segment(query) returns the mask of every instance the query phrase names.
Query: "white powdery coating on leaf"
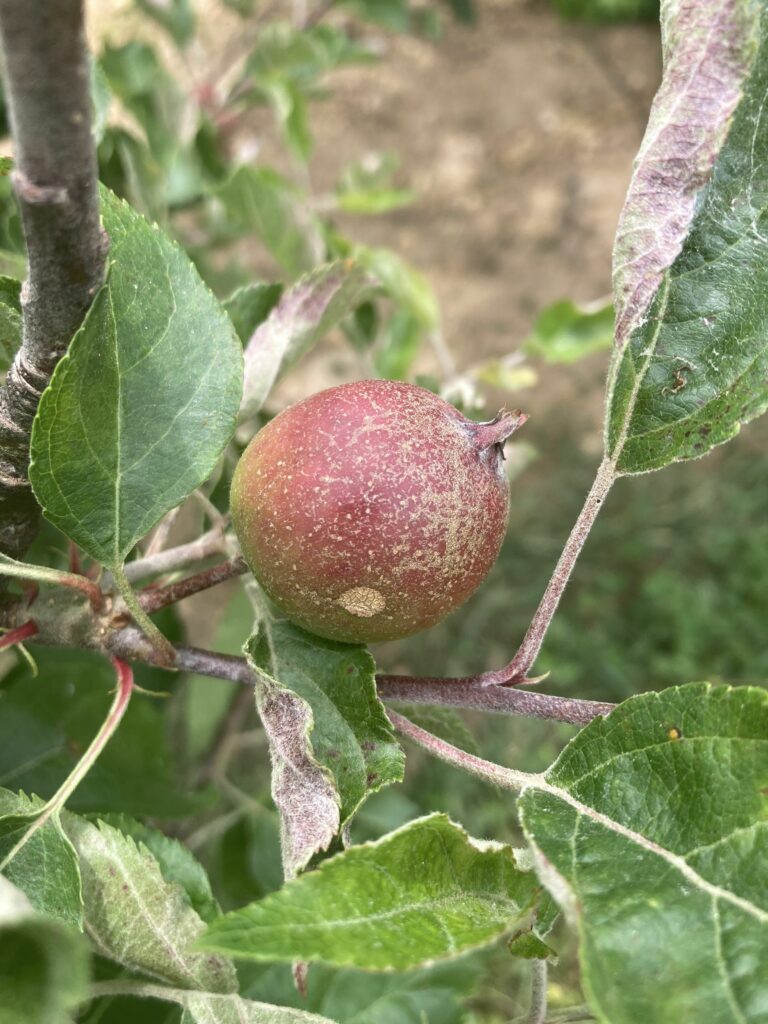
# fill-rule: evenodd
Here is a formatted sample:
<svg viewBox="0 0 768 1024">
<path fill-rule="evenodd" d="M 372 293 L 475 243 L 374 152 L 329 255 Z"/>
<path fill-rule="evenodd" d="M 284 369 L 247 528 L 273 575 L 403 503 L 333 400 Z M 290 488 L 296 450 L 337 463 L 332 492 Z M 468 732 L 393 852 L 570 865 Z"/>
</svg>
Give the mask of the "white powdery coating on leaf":
<svg viewBox="0 0 768 1024">
<path fill-rule="evenodd" d="M 643 322 L 666 269 L 675 261 L 689 232 L 700 190 L 706 185 L 727 133 L 755 52 L 759 9 L 753 0 L 662 0 L 662 32 L 664 55 L 664 77 L 653 104 L 646 133 L 635 163 L 634 172 L 619 222 L 614 250 L 613 284 L 616 315 L 616 345 L 621 350 L 636 327 Z"/>
<path fill-rule="evenodd" d="M 256 700 L 258 712 L 267 735 L 272 763 L 272 796 L 280 815 L 282 856 L 285 878 L 290 879 L 305 867 L 314 854 L 327 849 L 340 827 L 340 807 L 335 788 L 326 771 L 314 757 L 309 737 L 314 724 L 311 708 L 300 696 L 274 682 L 257 670 Z"/>
</svg>

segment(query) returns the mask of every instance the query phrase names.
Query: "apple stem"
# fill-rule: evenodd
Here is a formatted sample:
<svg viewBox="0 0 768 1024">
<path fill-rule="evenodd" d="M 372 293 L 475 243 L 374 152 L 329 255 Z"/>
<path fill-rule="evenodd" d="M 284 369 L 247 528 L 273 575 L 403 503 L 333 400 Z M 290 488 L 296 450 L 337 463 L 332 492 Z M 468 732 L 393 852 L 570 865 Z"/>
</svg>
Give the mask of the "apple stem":
<svg viewBox="0 0 768 1024">
<path fill-rule="evenodd" d="M 491 421 L 474 425 L 474 436 L 479 451 L 483 451 L 494 445 L 501 445 L 520 427 L 527 421 L 528 415 L 519 410 L 508 413 L 502 411 Z"/>
</svg>

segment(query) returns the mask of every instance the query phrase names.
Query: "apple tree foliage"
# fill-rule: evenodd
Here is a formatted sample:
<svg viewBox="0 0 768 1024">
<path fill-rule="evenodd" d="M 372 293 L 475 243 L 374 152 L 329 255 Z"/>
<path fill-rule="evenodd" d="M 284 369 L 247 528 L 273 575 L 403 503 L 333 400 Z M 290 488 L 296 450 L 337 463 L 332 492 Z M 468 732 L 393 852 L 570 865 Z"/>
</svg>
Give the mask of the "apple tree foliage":
<svg viewBox="0 0 768 1024">
<path fill-rule="evenodd" d="M 376 58 L 355 33 L 321 22 L 300 28 L 266 23 L 226 97 L 202 90 L 193 134 L 180 128 L 187 99 L 150 45 L 107 46 L 93 65 L 94 134 L 102 173 L 101 214 L 111 244 L 107 277 L 40 401 L 31 442 L 31 483 L 48 525 L 27 566 L 3 556 L 3 576 L 38 581 L 39 595 L 9 584 L 42 637 L 49 626 L 67 649 L 30 643 L 28 658 L 4 656 L 0 697 L 0 1023 L 12 1024 L 145 1020 L 201 1024 L 458 1023 L 488 947 L 540 964 L 555 957 L 547 936 L 559 915 L 578 938 L 582 982 L 590 1013 L 603 1024 L 766 1024 L 768 1020 L 768 693 L 692 680 L 632 697 L 586 724 L 541 774 L 484 762 L 455 711 L 414 705 L 388 716 L 368 650 L 315 639 L 276 617 L 246 575 L 233 593 L 214 641 L 230 681 L 207 679 L 205 654 L 188 650 L 182 673 L 163 672 L 163 650 L 142 632 L 154 588 L 139 591 L 149 535 L 183 504 L 196 523 L 207 514 L 223 555 L 236 556 L 220 510 L 234 462 L 247 438 L 269 413 L 272 388 L 317 341 L 337 327 L 379 374 L 406 379 L 422 339 L 440 331 L 436 302 L 424 280 L 393 253 L 352 244 L 339 234 L 301 183 L 224 152 L 223 116 L 261 105 L 270 110 L 295 161 L 311 154 L 310 102 L 331 69 Z M 613 311 L 560 304 L 540 319 L 525 351 L 565 363 L 613 338 L 598 505 L 614 480 L 705 455 L 768 407 L 768 4 L 763 0 L 662 0 L 665 69 L 615 238 Z M 525 849 L 470 834 L 438 809 L 353 843 L 350 829 L 374 792 L 396 794 L 407 761 L 399 730 L 441 758 L 497 784 L 487 794 L 520 820 Z M 347 167 L 330 201 L 334 210 L 375 215 L 413 201 L 384 159 Z M 0 360 L 6 369 L 22 338 L 20 224 L 7 196 L 0 226 L 6 275 L 0 282 Z M 210 253 L 255 233 L 279 269 L 280 283 L 230 279 Z M 136 3 L 184 50 L 195 35 L 195 14 L 188 0 Z M 432 6 L 362 2 L 340 5 L 401 30 L 438 17 Z M 107 601 L 97 616 L 61 564 L 62 536 L 76 546 L 87 579 Z M 115 671 L 133 651 L 141 694 L 110 697 Z M 162 610 L 153 625 L 171 644 L 182 640 L 175 611 Z M 482 366 L 472 381 L 508 382 L 511 367 Z M 232 758 L 246 766 L 247 789 L 226 776 Z M 255 705 L 261 728 L 238 729 Z M 112 630 L 125 638 L 119 651 L 101 638 Z M 282 870 L 264 854 L 280 841 Z M 227 1 L 246 20 L 249 0 Z M 231 703 L 234 680 L 249 700 Z M 117 103 L 130 118 L 112 119 Z"/>
</svg>

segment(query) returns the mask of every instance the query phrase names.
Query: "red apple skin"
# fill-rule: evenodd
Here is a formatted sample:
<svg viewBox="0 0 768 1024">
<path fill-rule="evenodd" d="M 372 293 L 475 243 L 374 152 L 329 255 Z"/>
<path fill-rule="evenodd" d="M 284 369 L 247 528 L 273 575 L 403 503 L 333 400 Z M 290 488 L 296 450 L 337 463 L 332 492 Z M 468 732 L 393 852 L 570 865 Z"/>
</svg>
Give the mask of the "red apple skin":
<svg viewBox="0 0 768 1024">
<path fill-rule="evenodd" d="M 368 380 L 327 389 L 283 411 L 253 438 L 235 470 L 231 494 L 232 519 L 245 559 L 268 595 L 295 623 L 322 637 L 347 642 L 377 642 L 405 637 L 439 622 L 473 593 L 493 565 L 505 534 L 509 507 L 509 486 L 503 470 L 502 442 L 525 417 L 517 412 L 491 424 L 478 424 L 464 418 L 455 408 L 425 389 L 399 382 Z"/>
</svg>

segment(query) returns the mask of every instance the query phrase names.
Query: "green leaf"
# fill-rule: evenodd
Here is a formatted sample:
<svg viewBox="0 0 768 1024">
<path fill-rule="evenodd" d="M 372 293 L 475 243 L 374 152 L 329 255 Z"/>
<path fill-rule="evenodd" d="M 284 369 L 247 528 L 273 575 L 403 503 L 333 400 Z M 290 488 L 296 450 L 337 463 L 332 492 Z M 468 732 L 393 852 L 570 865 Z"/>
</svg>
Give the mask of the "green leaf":
<svg viewBox="0 0 768 1024">
<path fill-rule="evenodd" d="M 105 190 L 102 194 L 103 220 L 111 241 L 109 275 L 42 397 L 33 430 L 30 480 L 47 518 L 99 562 L 117 571 L 136 542 L 208 477 L 232 434 L 241 392 L 242 351 L 230 321 L 182 251 L 124 203 Z"/>
<path fill-rule="evenodd" d="M 284 80 L 307 91 L 325 73 L 345 64 L 370 62 L 376 59 L 372 50 L 355 41 L 343 29 L 330 25 L 315 25 L 298 31 L 284 23 L 273 22 L 262 30 L 246 64 L 246 72 L 258 83 Z"/>
<path fill-rule="evenodd" d="M 422 275 L 393 252 L 386 249 L 371 249 L 361 248 L 355 252 L 356 258 L 378 281 L 387 294 L 398 304 L 402 305 L 415 316 L 426 330 L 435 330 L 439 325 L 439 309 L 436 297 L 431 287 Z"/>
<path fill-rule="evenodd" d="M 116 829 L 124 835 L 131 837 L 139 848 L 145 847 L 155 859 L 166 882 L 178 884 L 185 894 L 190 905 L 203 921 L 210 921 L 219 914 L 220 910 L 212 892 L 210 882 L 204 868 L 187 847 L 177 840 L 126 815 L 105 815 L 102 819 L 104 823 Z"/>
<path fill-rule="evenodd" d="M 108 77 L 99 63 L 92 59 L 90 63 L 90 84 L 92 115 L 92 132 L 94 143 L 97 147 L 101 142 L 104 136 L 112 98 Z"/>
<path fill-rule="evenodd" d="M 210 926 L 201 944 L 209 949 L 255 959 L 318 961 L 381 970 L 402 970 L 452 956 L 496 940 L 534 909 L 538 887 L 530 872 L 518 872 L 510 847 L 474 840 L 442 814 L 436 814 L 411 823 L 376 842 L 353 846 L 259 902 L 220 918 Z"/>
<path fill-rule="evenodd" d="M 526 354 L 541 357 L 549 363 L 572 363 L 594 352 L 610 348 L 614 334 L 614 315 L 612 303 L 608 302 L 578 305 L 569 300 L 561 300 L 543 310 L 536 319 L 531 335 L 525 341 L 522 347 Z"/>
<path fill-rule="evenodd" d="M 242 17 L 246 18 L 252 15 L 255 11 L 257 0 L 223 0 L 223 3 Z"/>
<path fill-rule="evenodd" d="M 416 971 L 374 974 L 353 969 L 332 969 L 316 963 L 309 972 L 307 998 L 303 999 L 296 991 L 289 965 L 281 964 L 268 965 L 255 962 L 241 964 L 238 972 L 241 979 L 241 993 L 246 996 L 282 1005 L 301 1007 L 345 1024 L 464 1024 L 466 1017 L 460 1001 L 476 990 L 482 968 L 479 955 L 471 955 Z"/>
<path fill-rule="evenodd" d="M 369 794 L 403 778 L 404 756 L 376 693 L 374 661 L 366 649 L 313 637 L 288 622 L 274 622 L 268 642 L 264 633 L 253 635 L 243 649 L 259 677 L 256 702 L 270 740 L 273 760 L 273 796 L 281 814 L 284 833 L 284 857 L 288 876 L 303 868 L 314 853 L 327 847 L 334 834 L 350 820 Z M 306 772 L 298 774 L 295 767 L 300 753 L 306 763 Z M 321 772 L 323 779 L 320 789 L 313 788 Z"/>
<path fill-rule="evenodd" d="M 20 302 L 21 282 L 9 277 L 0 277 L 0 373 L 8 370 L 18 349 L 21 345 L 23 324 Z"/>
<path fill-rule="evenodd" d="M 180 147 L 179 133 L 182 124 L 185 101 L 180 89 L 161 63 L 154 49 L 145 42 L 133 40 L 119 47 L 105 46 L 99 62 L 115 95 L 136 119 L 143 130 L 152 156 L 163 166 L 167 167 Z"/>
<path fill-rule="evenodd" d="M 43 808 L 43 801 L 0 789 L 0 862 L 3 874 L 23 892 L 33 907 L 42 914 L 81 930 L 83 922 L 83 905 L 80 874 L 77 858 L 71 843 L 64 833 L 57 815 L 49 817 L 45 823 L 30 834 L 30 829 L 36 822 Z M 25 844 L 12 853 L 26 836 Z"/>
<path fill-rule="evenodd" d="M 69 1015 L 87 996 L 89 976 L 89 955 L 86 942 L 77 933 L 46 917 L 36 914 L 22 892 L 0 875 L 0 991 L 2 995 L 0 1006 L 0 1024 L 57 1024 L 70 1019 Z"/>
<path fill-rule="evenodd" d="M 417 194 L 410 190 L 399 189 L 393 185 L 393 176 L 399 164 L 397 156 L 391 153 L 367 154 L 364 159 L 345 168 L 336 191 L 337 206 L 346 212 L 362 214 L 375 214 L 382 213 L 408 205 L 417 198 Z"/>
<path fill-rule="evenodd" d="M 411 190 L 388 188 L 371 188 L 366 190 L 346 191 L 338 193 L 337 198 L 338 209 L 351 214 L 378 215 L 400 209 L 415 202 L 418 197 L 417 193 Z"/>
<path fill-rule="evenodd" d="M 657 20 L 659 11 L 659 0 L 554 0 L 556 8 L 564 17 L 583 19 L 588 21 L 603 22 L 648 20 Z"/>
<path fill-rule="evenodd" d="M 182 1016 L 181 1024 L 334 1024 L 329 1019 L 305 1011 L 281 1006 L 275 1006 L 244 999 L 236 995 L 222 996 L 189 993 L 184 995 L 184 1012 Z"/>
<path fill-rule="evenodd" d="M 405 380 L 420 349 L 424 336 L 423 325 L 408 309 L 396 309 L 389 320 L 381 342 L 375 354 L 374 361 L 377 372 L 382 377 L 395 380 Z"/>
<path fill-rule="evenodd" d="M 222 303 L 231 319 L 243 345 L 247 345 L 256 328 L 266 319 L 282 295 L 283 289 L 282 284 L 272 284 L 261 282 L 255 282 L 239 288 L 227 299 Z"/>
<path fill-rule="evenodd" d="M 409 188 L 397 188 L 393 183 L 393 177 L 399 163 L 397 156 L 391 153 L 368 154 L 365 159 L 346 167 L 336 188 L 336 199 L 339 209 L 351 213 L 385 213 L 411 204 L 418 198 L 417 194 Z"/>
<path fill-rule="evenodd" d="M 313 141 L 309 123 L 306 99 L 300 88 L 293 82 L 282 77 L 272 77 L 261 81 L 260 87 L 276 116 L 288 144 L 296 157 L 304 163 L 308 162 L 312 149 Z"/>
<path fill-rule="evenodd" d="M 20 314 L 21 312 L 21 292 L 22 282 L 12 277 L 0 276 L 0 302 L 5 306 Z"/>
<path fill-rule="evenodd" d="M 291 184 L 271 169 L 241 166 L 232 175 L 215 193 L 222 204 L 227 221 L 235 234 L 240 235 L 256 232 L 279 265 L 293 278 L 308 270 L 321 260 L 324 249 L 318 220 L 308 208 L 306 201 Z"/>
<path fill-rule="evenodd" d="M 163 170 L 146 144 L 124 129 L 107 125 L 99 150 L 100 179 L 112 191 L 129 201 L 132 206 L 144 214 L 156 219 L 161 219 L 167 215 L 166 183 Z"/>
<path fill-rule="evenodd" d="M 166 30 L 178 46 L 182 47 L 188 44 L 194 36 L 196 25 L 195 15 L 189 0 L 135 0 L 136 5 L 147 15 Z"/>
<path fill-rule="evenodd" d="M 768 692 L 752 688 L 713 687 L 702 683 L 632 697 L 605 719 L 597 719 L 572 740 L 538 786 L 527 790 L 520 801 L 523 826 L 533 847 L 539 875 L 578 928 L 581 936 L 582 979 L 596 1016 L 613 1024 L 678 1024 L 682 1021 L 716 1021 L 720 1024 L 757 1024 L 764 1021 L 768 997 L 768 813 Z"/>
<path fill-rule="evenodd" d="M 241 413 L 252 416 L 261 408 L 277 378 L 300 358 L 360 302 L 370 288 L 370 280 L 360 266 L 351 261 L 337 261 L 317 268 L 304 277 L 285 293 L 267 318 L 251 337 L 245 351 L 245 379 Z"/>
<path fill-rule="evenodd" d="M 768 279 L 766 211 L 768 207 L 768 122 L 761 114 L 768 83 L 768 8 L 742 0 L 715 0 L 685 5 L 669 0 L 664 8 L 666 73 L 656 99 L 618 229 L 614 259 L 616 345 L 609 383 L 606 435 L 606 452 L 621 474 L 645 472 L 679 460 L 697 457 L 729 439 L 768 405 Z M 754 39 L 759 26 L 759 54 Z"/>
<path fill-rule="evenodd" d="M 470 371 L 471 377 L 480 382 L 511 393 L 533 386 L 537 383 L 539 376 L 537 372 L 524 358 L 520 352 L 514 352 L 507 356 L 482 363 Z"/>
<path fill-rule="evenodd" d="M 37 648 L 35 652 L 40 677 L 34 679 L 27 665 L 19 665 L 5 678 L 0 695 L 0 784 L 37 793 L 46 799 L 53 795 L 72 770 L 105 719 L 110 703 L 110 692 L 114 687 L 114 671 L 106 659 L 91 652 Z M 137 696 L 130 704 L 118 730 L 68 801 L 69 809 L 84 812 L 122 811 L 130 814 L 174 818 L 198 811 L 207 800 L 182 789 L 171 759 L 163 717 L 164 703 Z"/>
<path fill-rule="evenodd" d="M 226 993 L 238 990 L 235 971 L 228 959 L 192 952 L 192 947 L 204 928 L 203 922 L 191 907 L 181 887 L 164 879 L 158 863 L 145 847 L 137 846 L 134 840 L 102 822 L 96 825 L 70 814 L 64 814 L 63 824 L 79 855 L 83 884 L 85 926 L 97 952 L 129 969 L 169 983 L 213 993 Z"/>
</svg>

